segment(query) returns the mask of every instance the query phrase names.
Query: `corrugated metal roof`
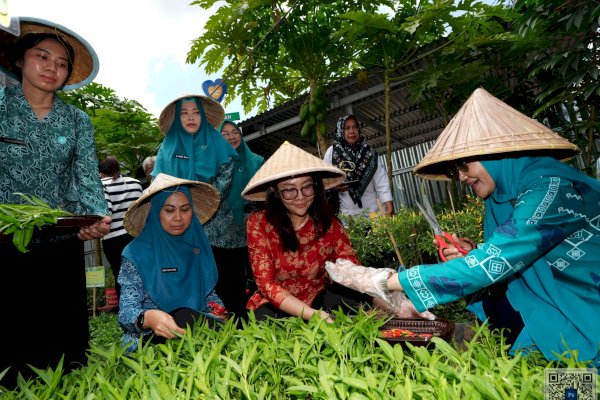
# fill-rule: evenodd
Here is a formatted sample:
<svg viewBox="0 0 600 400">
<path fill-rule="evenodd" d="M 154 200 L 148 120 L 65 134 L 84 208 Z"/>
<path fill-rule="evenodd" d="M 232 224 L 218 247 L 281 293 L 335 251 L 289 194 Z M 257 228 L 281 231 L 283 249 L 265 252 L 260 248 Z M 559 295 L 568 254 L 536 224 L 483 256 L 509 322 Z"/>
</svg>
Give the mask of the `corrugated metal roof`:
<svg viewBox="0 0 600 400">
<path fill-rule="evenodd" d="M 384 77 L 383 72 L 371 72 L 365 81 L 359 81 L 356 76 L 347 77 L 325 87 L 325 97 L 330 100 L 329 113 L 325 121 L 327 126 L 328 143 L 332 143 L 337 120 L 342 116 L 351 113 L 357 116 L 361 127 L 362 134 L 367 140 L 370 146 L 381 155 L 386 153 L 385 126 L 385 114 Z M 304 123 L 298 117 L 300 107 L 308 96 L 305 95 L 241 122 L 244 137 L 253 151 L 267 158 L 286 140 L 317 156 L 317 148 L 299 134 Z M 391 85 L 390 112 L 391 118 L 392 152 L 436 139 L 445 126 L 441 113 L 424 110 L 421 106 L 410 99 L 405 75 L 396 74 L 392 77 Z"/>
</svg>

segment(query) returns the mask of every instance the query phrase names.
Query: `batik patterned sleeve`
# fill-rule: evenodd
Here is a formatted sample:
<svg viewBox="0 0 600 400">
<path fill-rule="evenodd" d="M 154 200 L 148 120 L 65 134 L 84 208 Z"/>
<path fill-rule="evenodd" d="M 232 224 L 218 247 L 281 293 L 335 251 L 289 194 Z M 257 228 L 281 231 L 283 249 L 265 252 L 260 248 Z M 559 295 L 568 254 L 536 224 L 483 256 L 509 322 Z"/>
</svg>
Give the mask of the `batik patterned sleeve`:
<svg viewBox="0 0 600 400">
<path fill-rule="evenodd" d="M 258 289 L 263 297 L 267 299 L 278 308 L 282 301 L 291 294 L 278 282 L 277 275 L 276 260 L 278 256 L 279 241 L 272 232 L 273 227 L 269 224 L 264 217 L 264 211 L 260 211 L 250 215 L 248 219 L 247 226 L 248 247 L 251 266 Z"/>
<path fill-rule="evenodd" d="M 136 321 L 140 313 L 145 309 L 144 302 L 149 300 L 143 286 L 142 280 L 134 264 L 125 257 L 123 261 L 118 278 L 118 282 L 121 286 L 121 294 L 119 300 L 119 310 L 118 317 L 119 323 L 123 331 L 122 344 L 130 351 L 136 351 L 141 334 L 147 335 L 152 332 L 149 328 L 141 332 L 137 329 Z M 154 306 L 148 308 L 157 308 Z"/>
<path fill-rule="evenodd" d="M 333 259 L 329 261 L 335 262 L 335 260 L 339 258 L 343 259 L 348 260 L 355 264 L 359 264 L 360 263 L 352 246 L 349 238 L 342 224 L 335 218 L 330 229 L 333 238 L 334 250 Z"/>
<path fill-rule="evenodd" d="M 232 185 L 235 164 L 232 159 L 230 162 L 221 165 L 214 180 L 212 183 L 218 191 L 221 197 L 222 198 L 226 197 L 230 190 Z"/>
<path fill-rule="evenodd" d="M 561 257 L 551 258 L 556 254 L 567 254 L 572 248 L 566 239 L 586 227 L 589 218 L 583 213 L 581 196 L 574 193 L 571 183 L 560 179 L 550 177 L 540 179 L 528 186 L 518 198 L 511 216 L 495 230 L 487 241 L 481 244 L 464 257 L 433 265 L 418 265 L 399 273 L 399 280 L 408 297 L 412 300 L 416 307 L 420 311 L 453 301 L 507 278 L 524 269 L 531 268 L 533 263 L 542 257 L 551 265 L 561 262 Z"/>
<path fill-rule="evenodd" d="M 108 207 L 104 196 L 104 192 L 98 171 L 98 161 L 96 155 L 96 147 L 92 124 L 88 116 L 82 111 L 73 107 L 75 116 L 73 126 L 78 132 L 73 164 L 74 182 L 74 190 L 84 208 L 83 213 L 89 214 L 108 215 Z"/>
</svg>

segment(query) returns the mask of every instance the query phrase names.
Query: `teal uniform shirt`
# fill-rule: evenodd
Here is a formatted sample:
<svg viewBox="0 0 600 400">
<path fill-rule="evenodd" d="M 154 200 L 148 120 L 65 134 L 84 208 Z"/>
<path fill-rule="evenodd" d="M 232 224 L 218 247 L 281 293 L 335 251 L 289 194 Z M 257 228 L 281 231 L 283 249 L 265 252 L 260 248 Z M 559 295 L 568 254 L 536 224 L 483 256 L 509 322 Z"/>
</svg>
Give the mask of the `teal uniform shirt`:
<svg viewBox="0 0 600 400">
<path fill-rule="evenodd" d="M 521 314 L 525 326 L 511 349 L 538 349 L 549 359 L 555 359 L 567 349 L 576 349 L 579 353 L 579 360 L 590 360 L 597 366 L 600 362 L 599 348 L 600 344 L 600 278 L 600 183 L 553 159 L 545 157 L 525 158 L 482 162 L 497 184 L 496 192 L 486 201 L 485 230 L 485 241 L 463 258 L 433 265 L 421 265 L 399 272 L 399 280 L 407 295 L 419 311 L 456 300 L 501 281 L 508 282 L 507 298 L 514 309 Z M 483 321 L 487 318 L 479 301 L 468 306 Z"/>
<path fill-rule="evenodd" d="M 0 88 L 0 203 L 23 203 L 23 199 L 14 193 L 19 192 L 36 196 L 47 202 L 53 208 L 60 208 L 75 214 L 87 214 L 108 215 L 108 208 L 99 174 L 94 135 L 90 119 L 84 112 L 56 97 L 51 111 L 40 121 L 33 112 L 19 84 L 14 86 Z"/>
</svg>

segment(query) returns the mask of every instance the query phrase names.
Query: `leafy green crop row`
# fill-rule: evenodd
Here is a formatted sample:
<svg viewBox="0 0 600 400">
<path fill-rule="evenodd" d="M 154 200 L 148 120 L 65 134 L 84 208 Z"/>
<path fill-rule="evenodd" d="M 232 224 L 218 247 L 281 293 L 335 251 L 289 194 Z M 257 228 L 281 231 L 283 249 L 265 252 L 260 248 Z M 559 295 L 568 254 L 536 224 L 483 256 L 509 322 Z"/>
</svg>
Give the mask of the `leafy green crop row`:
<svg viewBox="0 0 600 400">
<path fill-rule="evenodd" d="M 385 322 L 375 313 L 361 311 L 357 316 L 351 317 L 336 313 L 335 323 L 330 325 L 316 319 L 306 322 L 298 318 L 288 318 L 258 323 L 252 319 L 240 330 L 230 321 L 219 331 L 213 331 L 204 324 L 198 325 L 179 340 L 173 340 L 161 345 L 142 345 L 138 352 L 126 356 L 118 343 L 118 337 L 110 346 L 94 341 L 88 366 L 64 375 L 59 369 L 38 371 L 40 377 L 37 381 L 21 382 L 17 390 L 4 394 L 2 399 L 307 399 L 543 399 L 544 367 L 557 367 L 560 363 L 549 363 L 536 354 L 509 356 L 500 335 L 482 326 L 475 325 L 476 336 L 462 348 L 434 337 L 434 348 L 392 346 L 378 337 L 378 327 Z M 559 366 L 584 367 L 583 363 L 575 361 L 575 352 Z"/>
</svg>

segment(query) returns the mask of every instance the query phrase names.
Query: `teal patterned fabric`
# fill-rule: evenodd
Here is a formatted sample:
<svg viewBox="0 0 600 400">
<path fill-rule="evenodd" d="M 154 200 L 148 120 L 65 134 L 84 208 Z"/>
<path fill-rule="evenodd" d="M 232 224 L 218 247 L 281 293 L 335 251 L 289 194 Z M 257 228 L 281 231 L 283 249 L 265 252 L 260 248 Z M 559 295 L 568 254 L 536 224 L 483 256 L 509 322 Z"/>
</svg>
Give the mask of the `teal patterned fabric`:
<svg viewBox="0 0 600 400">
<path fill-rule="evenodd" d="M 24 199 L 13 193 L 20 192 L 37 196 L 54 208 L 61 208 L 74 214 L 87 214 L 108 215 L 108 208 L 98 170 L 95 142 L 91 122 L 87 114 L 55 97 L 54 106 L 48 115 L 40 121 L 34 113 L 24 95 L 20 84 L 0 89 L 0 203 L 22 203 Z"/>
<path fill-rule="evenodd" d="M 551 157 L 521 158 L 482 162 L 496 183 L 496 191 L 485 201 L 485 241 L 465 257 L 434 265 L 421 265 L 399 272 L 399 281 L 419 311 L 456 300 L 500 281 L 508 282 L 507 297 L 513 308 L 521 314 L 525 326 L 510 351 L 537 349 L 548 359 L 555 359 L 567 349 L 578 349 L 580 360 L 591 360 L 596 366 L 600 365 L 600 325 L 597 321 L 600 310 L 600 183 Z M 480 302 L 475 302 L 469 307 L 482 321 L 486 319 Z"/>
</svg>

